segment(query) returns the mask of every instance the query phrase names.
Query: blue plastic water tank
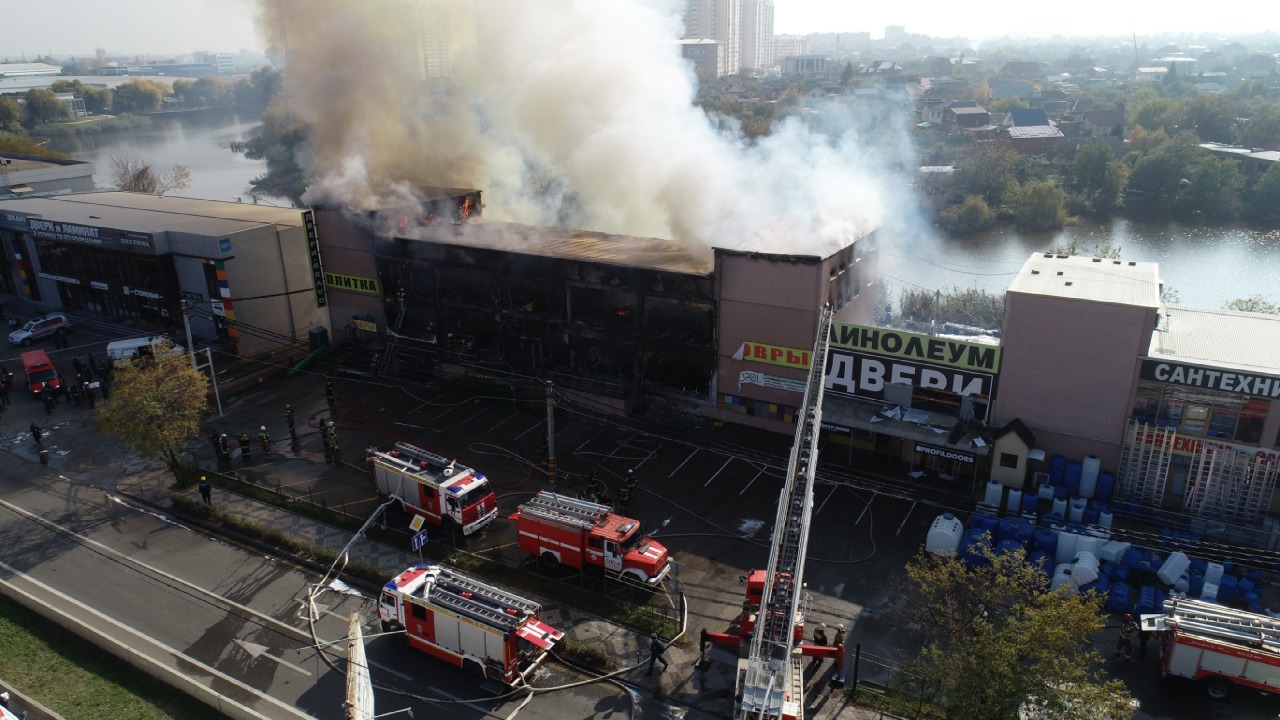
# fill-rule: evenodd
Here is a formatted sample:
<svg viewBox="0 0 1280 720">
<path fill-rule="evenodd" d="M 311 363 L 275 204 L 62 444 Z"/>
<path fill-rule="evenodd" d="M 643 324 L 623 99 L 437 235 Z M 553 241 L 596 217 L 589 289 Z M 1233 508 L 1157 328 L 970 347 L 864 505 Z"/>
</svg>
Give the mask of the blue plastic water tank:
<svg viewBox="0 0 1280 720">
<path fill-rule="evenodd" d="M 1053 558 L 1051 554 L 1041 551 L 1034 551 L 1028 557 L 1028 562 L 1042 571 L 1046 577 L 1050 577 L 1054 569 Z"/>
<path fill-rule="evenodd" d="M 1066 460 L 1064 456 L 1060 454 L 1054 454 L 1050 460 L 1050 484 L 1056 487 L 1064 485 L 1064 477 L 1066 465 Z"/>
<path fill-rule="evenodd" d="M 1119 615 L 1129 612 L 1132 606 L 1132 589 L 1127 584 L 1121 583 L 1112 583 L 1108 597 L 1104 607 L 1107 612 Z"/>
<path fill-rule="evenodd" d="M 1095 498 L 1104 502 L 1109 502 L 1114 492 L 1115 482 L 1115 474 L 1108 472 L 1103 472 L 1099 474 L 1097 488 Z"/>
<path fill-rule="evenodd" d="M 1086 525 L 1095 525 L 1098 523 L 1099 511 L 1096 507 L 1086 507 L 1083 513 L 1083 518 Z"/>
<path fill-rule="evenodd" d="M 1031 512 L 1033 513 L 1037 511 L 1038 507 L 1039 496 L 1035 493 L 1029 492 L 1023 495 L 1021 505 L 1021 511 L 1024 513 Z"/>
<path fill-rule="evenodd" d="M 1066 467 L 1064 479 L 1064 484 L 1067 489 L 1068 495 L 1074 496 L 1079 494 L 1079 489 L 1082 472 L 1082 463 L 1075 461 L 1068 461 Z"/>
<path fill-rule="evenodd" d="M 1058 542 L 1057 533 L 1048 528 L 1040 528 L 1034 531 L 1033 540 L 1033 544 L 1034 550 L 1052 556 L 1056 555 L 1056 550 Z"/>
</svg>

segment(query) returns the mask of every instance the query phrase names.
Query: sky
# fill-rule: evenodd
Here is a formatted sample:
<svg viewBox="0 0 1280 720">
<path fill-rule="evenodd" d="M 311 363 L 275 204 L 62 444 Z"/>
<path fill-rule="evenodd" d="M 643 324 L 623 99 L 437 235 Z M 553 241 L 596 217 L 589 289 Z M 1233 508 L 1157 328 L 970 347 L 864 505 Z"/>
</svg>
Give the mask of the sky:
<svg viewBox="0 0 1280 720">
<path fill-rule="evenodd" d="M 1077 0 L 1065 5 L 1031 4 L 1005 5 L 977 10 L 976 4 L 944 0 L 917 0 L 897 3 L 851 2 L 844 0 L 775 0 L 775 28 L 777 33 L 868 32 L 878 39 L 887 25 L 904 25 L 909 32 L 947 37 L 962 36 L 974 41 L 1008 34 L 1063 35 L 1097 35 L 1104 31 L 1113 35 L 1195 32 L 1248 33 L 1280 30 L 1280 14 L 1261 11 L 1268 4 L 1242 0 L 1219 0 L 1208 13 L 1202 1 L 1166 0 L 1156 12 L 1147 3 L 1121 3 L 1110 0 Z M 42 54 L 89 56 L 99 46 L 113 54 L 184 54 L 199 50 L 230 52 L 265 49 L 254 28 L 248 0 L 0 0 L 0 60 L 16 61 Z"/>
</svg>

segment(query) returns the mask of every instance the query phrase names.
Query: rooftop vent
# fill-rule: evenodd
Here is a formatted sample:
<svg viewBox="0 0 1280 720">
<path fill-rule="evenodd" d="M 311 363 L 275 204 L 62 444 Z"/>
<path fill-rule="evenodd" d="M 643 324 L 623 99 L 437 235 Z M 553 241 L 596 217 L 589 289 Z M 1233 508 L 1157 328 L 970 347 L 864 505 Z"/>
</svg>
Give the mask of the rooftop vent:
<svg viewBox="0 0 1280 720">
<path fill-rule="evenodd" d="M 1135 261 L 1131 261 L 1127 264 L 1132 267 L 1137 265 Z"/>
<path fill-rule="evenodd" d="M 1092 262 L 1099 263 L 1101 262 L 1101 258 L 1094 258 L 1093 257 Z"/>
<path fill-rule="evenodd" d="M 1038 275 L 1040 271 L 1032 269 L 1031 274 L 1034 275 Z"/>
<path fill-rule="evenodd" d="M 1064 275 L 1063 271 L 1057 271 L 1057 273 L 1055 273 L 1059 276 L 1063 276 Z"/>
<path fill-rule="evenodd" d="M 1074 282 L 1070 281 L 1066 281 L 1065 284 L 1067 286 L 1072 286 Z"/>
</svg>

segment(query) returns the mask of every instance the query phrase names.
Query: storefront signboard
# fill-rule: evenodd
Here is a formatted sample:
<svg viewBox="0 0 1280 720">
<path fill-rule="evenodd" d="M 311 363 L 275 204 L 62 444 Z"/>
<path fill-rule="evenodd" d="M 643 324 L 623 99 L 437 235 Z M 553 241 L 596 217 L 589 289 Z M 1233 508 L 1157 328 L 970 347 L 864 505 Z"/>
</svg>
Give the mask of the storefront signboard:
<svg viewBox="0 0 1280 720">
<path fill-rule="evenodd" d="M 833 322 L 831 333 L 831 348 L 842 348 L 868 355 L 897 358 L 933 365 L 938 365 L 991 374 L 998 373 L 1001 351 L 1000 346 L 931 336 L 905 331 Z"/>
<path fill-rule="evenodd" d="M 1274 450 L 1270 450 L 1244 445 L 1238 446 L 1218 440 L 1201 438 L 1178 434 L 1173 434 L 1171 453 L 1178 455 L 1195 457 L 1200 455 L 1206 447 L 1226 452 L 1237 452 L 1248 453 L 1265 460 L 1275 462 L 1280 461 L 1280 455 Z M 1152 431 L 1139 431 L 1136 436 L 1137 442 L 1157 448 L 1164 446 L 1165 434 Z"/>
<path fill-rule="evenodd" d="M 820 424 L 822 430 L 839 434 L 847 435 L 851 434 L 851 429 L 848 427 L 823 421 Z"/>
<path fill-rule="evenodd" d="M 884 391 L 888 384 L 904 384 L 919 388 L 940 390 L 963 396 L 970 395 L 988 397 L 992 394 L 994 377 L 989 374 L 972 372 L 950 367 L 940 367 L 894 358 L 889 358 L 861 353 L 852 353 L 831 349 L 825 380 L 826 393 L 886 402 Z"/>
<path fill-rule="evenodd" d="M 75 285 L 79 285 L 82 283 L 79 279 L 70 277 L 52 274 L 44 272 L 38 272 L 37 276 L 43 279 Z"/>
<path fill-rule="evenodd" d="M 736 360 L 746 360 L 802 369 L 809 369 L 811 351 L 793 348 L 769 345 L 748 341 L 742 344 L 732 357 Z"/>
<path fill-rule="evenodd" d="M 920 442 L 916 442 L 914 448 L 916 452 L 932 456 L 943 459 L 951 460 L 965 464 L 972 464 L 976 462 L 976 456 L 972 454 L 947 448 L 932 445 Z"/>
<path fill-rule="evenodd" d="M 350 324 L 357 329 L 376 333 L 378 328 L 376 322 L 353 318 L 350 320 Z"/>
<path fill-rule="evenodd" d="M 181 296 L 189 302 L 192 303 L 199 303 L 203 302 L 204 298 L 203 294 L 197 292 L 187 291 L 182 291 Z"/>
<path fill-rule="evenodd" d="M 155 253 L 154 236 L 146 233 L 60 222 L 34 218 L 27 218 L 28 229 L 33 237 L 40 239 L 80 244 L 132 252 Z"/>
<path fill-rule="evenodd" d="M 751 371 L 740 371 L 739 376 L 739 393 L 743 384 L 753 384 L 775 389 L 803 394 L 805 389 L 805 380 L 789 378 Z"/>
<path fill-rule="evenodd" d="M 1266 376 L 1164 361 L 1143 357 L 1140 372 L 1141 379 L 1179 385 L 1243 394 L 1258 397 L 1280 398 L 1280 377 Z"/>
<path fill-rule="evenodd" d="M 327 289 L 335 289 L 368 294 L 375 295 L 381 295 L 379 283 L 377 279 L 326 272 L 324 276 Z"/>
<path fill-rule="evenodd" d="M 10 223 L 25 224 L 29 216 L 9 213 L 4 213 L 0 215 L 0 219 Z"/>
<path fill-rule="evenodd" d="M 313 212 L 309 210 L 303 213 L 303 217 L 306 231 L 308 251 L 313 275 L 313 283 L 318 307 L 324 307 L 328 304 L 325 286 L 325 274 L 323 269 L 318 240 L 318 235 L 314 218 Z"/>
<path fill-rule="evenodd" d="M 109 285 L 106 283 L 98 281 L 91 281 L 90 284 L 91 288 L 105 291 L 109 289 Z"/>
</svg>

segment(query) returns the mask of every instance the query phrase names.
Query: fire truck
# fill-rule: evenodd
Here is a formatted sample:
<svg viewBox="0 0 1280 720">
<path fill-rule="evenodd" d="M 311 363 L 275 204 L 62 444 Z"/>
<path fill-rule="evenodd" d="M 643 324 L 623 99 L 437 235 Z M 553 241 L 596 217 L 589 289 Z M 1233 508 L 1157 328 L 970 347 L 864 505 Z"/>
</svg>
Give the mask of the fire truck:
<svg viewBox="0 0 1280 720">
<path fill-rule="evenodd" d="M 453 460 L 404 442 L 397 442 L 390 452 L 382 452 L 371 448 L 368 459 L 374 483 L 380 495 L 396 498 L 407 513 L 422 517 L 429 523 L 449 529 L 458 529 L 465 535 L 473 534 L 488 525 L 497 516 L 497 499 L 487 478 L 482 474 Z"/>
<path fill-rule="evenodd" d="M 1280 621 L 1267 616 L 1240 611 L 1217 604 L 1182 598 L 1173 598 L 1164 602 L 1164 614 L 1142 615 L 1141 626 L 1144 631 L 1161 633 L 1161 672 L 1164 677 L 1184 678 L 1200 682 L 1211 699 L 1222 700 L 1229 696 L 1235 685 L 1270 693 L 1280 693 Z"/>
<path fill-rule="evenodd" d="M 378 611 L 383 632 L 404 631 L 411 646 L 460 668 L 477 683 L 492 679 L 510 687 L 522 685 L 564 633 L 541 622 L 543 608 L 536 603 L 470 577 L 444 565 L 416 564 L 402 572 L 384 586 L 380 596 Z"/>
<path fill-rule="evenodd" d="M 639 521 L 612 513 L 610 507 L 542 490 L 533 498 L 520 507 L 512 517 L 517 522 L 519 548 L 550 566 L 563 565 L 577 569 L 587 566 L 597 566 L 649 585 L 658 585 L 670 572 L 670 557 L 664 546 L 641 533 Z"/>
</svg>

